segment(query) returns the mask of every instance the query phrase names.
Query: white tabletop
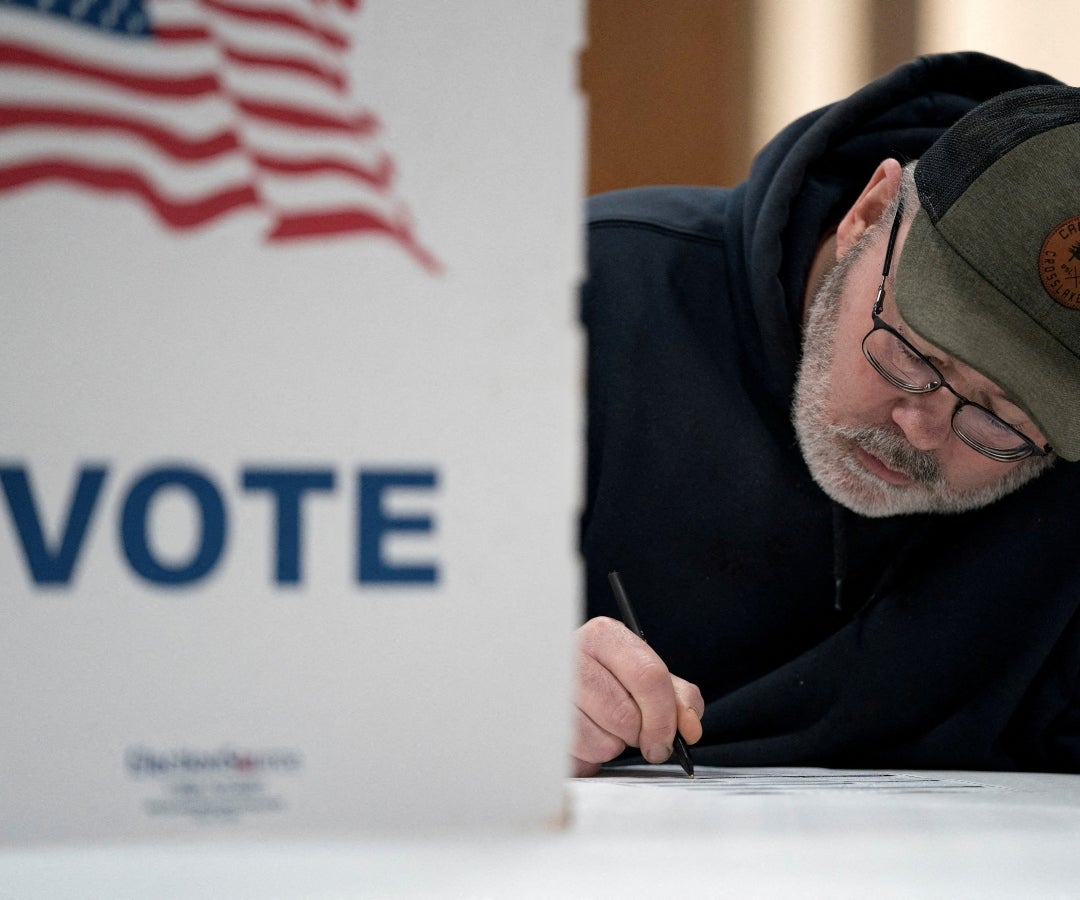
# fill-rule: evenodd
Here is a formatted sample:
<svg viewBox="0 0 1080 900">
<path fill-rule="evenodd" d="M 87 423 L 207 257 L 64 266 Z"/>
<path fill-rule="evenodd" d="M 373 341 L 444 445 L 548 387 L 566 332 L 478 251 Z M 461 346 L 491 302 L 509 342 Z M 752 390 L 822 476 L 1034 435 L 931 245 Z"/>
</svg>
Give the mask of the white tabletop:
<svg viewBox="0 0 1080 900">
<path fill-rule="evenodd" d="M 564 826 L 522 835 L 455 834 L 258 843 L 222 843 L 163 846 L 17 848 L 0 852 L 0 900 L 87 900 L 230 898 L 255 900 L 376 897 L 611 898 L 670 896 L 679 892 L 708 897 L 943 897 L 1080 897 L 1080 776 L 986 773 L 845 771 L 816 769 L 700 769 L 693 783 L 672 766 L 631 770 L 568 783 L 568 821 Z"/>
</svg>

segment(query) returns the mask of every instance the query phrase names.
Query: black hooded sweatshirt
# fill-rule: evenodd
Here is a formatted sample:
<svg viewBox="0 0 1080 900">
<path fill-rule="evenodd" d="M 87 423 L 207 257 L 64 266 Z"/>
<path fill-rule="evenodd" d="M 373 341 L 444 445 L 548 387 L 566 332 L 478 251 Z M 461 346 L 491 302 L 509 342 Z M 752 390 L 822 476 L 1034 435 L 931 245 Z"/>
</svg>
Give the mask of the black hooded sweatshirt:
<svg viewBox="0 0 1080 900">
<path fill-rule="evenodd" d="M 733 188 L 656 187 L 609 193 L 590 200 L 589 269 L 581 310 L 589 337 L 587 494 L 581 533 L 586 568 L 588 616 L 618 614 L 605 576 L 619 569 L 649 641 L 673 672 L 697 684 L 705 697 L 704 737 L 693 752 L 700 765 L 807 765 L 1080 771 L 1080 465 L 1060 462 L 1030 484 L 982 510 L 956 515 L 865 518 L 835 506 L 812 480 L 799 451 L 790 417 L 805 280 L 819 239 L 839 221 L 883 158 L 916 159 L 943 130 L 976 104 L 1004 90 L 1055 79 L 981 54 L 962 53 L 919 58 L 841 102 L 806 115 L 788 127 L 759 154 L 746 181 Z"/>
</svg>

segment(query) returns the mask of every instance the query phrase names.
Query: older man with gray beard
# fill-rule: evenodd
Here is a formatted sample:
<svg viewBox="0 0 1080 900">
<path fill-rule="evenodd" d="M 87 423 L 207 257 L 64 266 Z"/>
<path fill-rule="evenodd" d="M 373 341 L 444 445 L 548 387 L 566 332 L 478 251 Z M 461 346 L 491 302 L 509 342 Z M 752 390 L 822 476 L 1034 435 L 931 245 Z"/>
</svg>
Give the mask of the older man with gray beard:
<svg viewBox="0 0 1080 900">
<path fill-rule="evenodd" d="M 894 288 L 885 270 L 873 288 L 865 282 L 866 271 L 896 253 L 900 235 L 906 232 L 917 208 L 913 163 L 902 170 L 898 187 L 893 182 L 900 164 L 889 159 L 875 176 L 893 197 L 878 221 L 860 234 L 825 275 L 815 294 L 807 301 L 802 358 L 797 375 L 793 416 L 801 450 L 814 479 L 833 500 L 864 516 L 877 517 L 916 513 L 958 513 L 982 507 L 1019 488 L 1054 463 L 1055 454 L 1039 452 L 987 466 L 958 446 L 966 476 L 962 483 L 950 479 L 947 466 L 938 452 L 953 437 L 943 427 L 934 440 L 912 433 L 911 418 L 896 410 L 897 386 L 885 372 L 880 383 L 871 378 L 867 387 L 885 395 L 884 401 L 894 413 L 883 422 L 875 419 L 839 420 L 835 411 L 855 393 L 841 375 L 833 373 L 838 356 L 859 347 L 864 356 L 878 340 L 857 343 L 841 333 L 841 313 L 847 309 L 857 335 L 868 325 L 875 287 L 884 301 Z M 932 351 L 933 361 L 920 362 L 918 350 L 888 337 L 880 342 L 885 350 L 900 353 L 900 365 L 915 365 L 921 372 L 915 386 L 948 385 L 937 369 L 949 369 L 953 381 L 979 385 L 985 395 L 1002 393 L 968 366 L 913 335 L 913 340 Z M 1039 438 L 1033 445 L 1041 448 L 1047 441 L 1018 406 L 999 395 L 996 408 Z M 1000 431 L 1009 446 L 1014 441 L 1007 429 L 990 419 L 991 434 Z M 942 396 L 947 405 L 962 399 L 947 389 Z M 876 367 L 872 350 L 868 360 L 856 360 L 856 367 L 867 361 Z M 916 406 L 926 402 L 913 398 L 906 402 Z M 944 417 L 934 415 L 933 420 L 940 426 Z M 860 200 L 865 205 L 872 192 Z"/>
<path fill-rule="evenodd" d="M 1080 498 L 1080 267 L 1080 91 L 992 57 L 967 52 L 921 58 L 789 126 L 757 158 L 748 180 L 733 188 L 646 188 L 595 197 L 590 204 L 590 266 L 582 317 L 589 331 L 589 457 L 582 540 L 587 579 L 587 620 L 578 633 L 578 690 L 572 770 L 588 775 L 609 761 L 668 759 L 678 733 L 701 763 L 737 765 L 839 765 L 1080 771 L 1080 560 L 1075 539 Z M 650 645 L 620 625 L 606 575 L 619 569 Z"/>
</svg>

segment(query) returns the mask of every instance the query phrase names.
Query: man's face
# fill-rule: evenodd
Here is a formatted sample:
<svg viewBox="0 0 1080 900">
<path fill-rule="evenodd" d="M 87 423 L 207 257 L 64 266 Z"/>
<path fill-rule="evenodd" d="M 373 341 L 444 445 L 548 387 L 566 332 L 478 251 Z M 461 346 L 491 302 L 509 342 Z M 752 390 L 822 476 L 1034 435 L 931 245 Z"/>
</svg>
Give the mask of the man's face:
<svg viewBox="0 0 1080 900">
<path fill-rule="evenodd" d="M 958 401 L 945 389 L 923 394 L 908 393 L 890 384 L 872 368 L 861 351 L 862 339 L 871 327 L 871 312 L 880 276 L 889 227 L 881 226 L 868 230 L 827 275 L 811 304 L 804 333 L 803 354 L 797 378 L 793 417 L 802 451 L 814 479 L 832 499 L 862 515 L 877 517 L 920 512 L 961 512 L 987 505 L 1021 486 L 1052 464 L 1054 456 L 1033 457 L 1009 464 L 992 460 L 965 444 L 952 430 L 951 417 Z M 986 406 L 1039 444 L 1046 440 L 1028 417 L 993 382 L 921 339 L 899 317 L 890 280 L 881 317 L 935 364 L 951 385 L 963 395 Z M 908 223 L 903 224 L 895 253 L 901 254 Z"/>
</svg>

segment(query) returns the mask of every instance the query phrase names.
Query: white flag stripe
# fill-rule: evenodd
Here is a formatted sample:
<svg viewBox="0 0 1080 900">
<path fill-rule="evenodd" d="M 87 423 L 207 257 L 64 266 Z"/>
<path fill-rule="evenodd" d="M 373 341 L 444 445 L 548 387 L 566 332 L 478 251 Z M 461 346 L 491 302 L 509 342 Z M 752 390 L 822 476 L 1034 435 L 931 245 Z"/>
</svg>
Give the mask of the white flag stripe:
<svg viewBox="0 0 1080 900">
<path fill-rule="evenodd" d="M 270 73 L 260 70 L 248 70 L 241 67 L 232 67 L 225 76 L 225 82 L 231 94 L 237 98 L 267 102 L 291 108 L 302 108 L 308 111 L 334 118 L 348 120 L 362 113 L 347 98 L 328 91 L 323 85 L 300 78 L 279 73 Z"/>
<path fill-rule="evenodd" d="M 198 0 L 151 0 L 143 6 L 149 12 L 151 24 L 154 28 L 165 27 L 171 28 L 205 24 L 207 16 Z"/>
<path fill-rule="evenodd" d="M 275 25 L 271 17 L 282 16 L 307 24 L 314 28 L 323 28 L 347 38 L 354 28 L 353 21 L 355 14 L 332 3 L 323 4 L 306 0 L 239 0 L 222 0 L 222 9 L 215 9 L 212 2 L 206 7 L 214 16 L 240 23 L 256 21 L 247 16 L 234 14 L 230 11 L 246 12 L 262 18 L 258 27 L 274 27 L 281 31 L 295 30 L 285 25 Z M 150 5 L 152 17 L 156 19 L 158 11 L 176 2 L 190 2 L 190 0 L 152 0 Z"/>
<path fill-rule="evenodd" d="M 77 161 L 81 164 L 109 169 L 131 169 L 140 172 L 157 186 L 159 190 L 174 199 L 195 198 L 228 186 L 248 183 L 253 180 L 253 165 L 246 155 L 236 151 L 218 156 L 211 160 L 177 165 L 171 160 L 129 139 L 95 135 L 81 135 L 74 137 L 67 131 L 26 128 L 0 145 L 0 163 L 6 166 L 57 158 Z"/>
<path fill-rule="evenodd" d="M 193 99 L 153 99 L 126 94 L 73 77 L 62 75 L 44 75 L 24 72 L 5 72 L 0 82 L 0 103 L 109 112 L 123 117 L 145 121 L 190 137 L 207 136 L 232 126 L 235 115 L 233 104 L 220 94 Z"/>
<path fill-rule="evenodd" d="M 260 179 L 260 195 L 269 201 L 274 208 L 284 211 L 295 212 L 324 209 L 331 210 L 350 207 L 364 207 L 377 212 L 384 218 L 394 222 L 404 214 L 404 208 L 398 200 L 387 193 L 364 189 L 362 185 L 331 176 L 307 176 L 302 179 L 264 175 Z"/>
<path fill-rule="evenodd" d="M 246 145 L 258 150 L 299 161 L 303 160 L 329 157 L 364 167 L 381 166 L 387 154 L 378 143 L 372 140 L 358 140 L 332 135 L 302 132 L 253 122 L 248 122 L 243 129 Z"/>
<path fill-rule="evenodd" d="M 223 44 L 254 53 L 269 54 L 278 57 L 297 57 L 315 62 L 323 66 L 330 64 L 340 64 L 345 55 L 330 51 L 323 43 L 313 37 L 281 28 L 269 27 L 254 28 L 250 25 L 209 11 L 206 18 L 216 39 Z"/>
</svg>

